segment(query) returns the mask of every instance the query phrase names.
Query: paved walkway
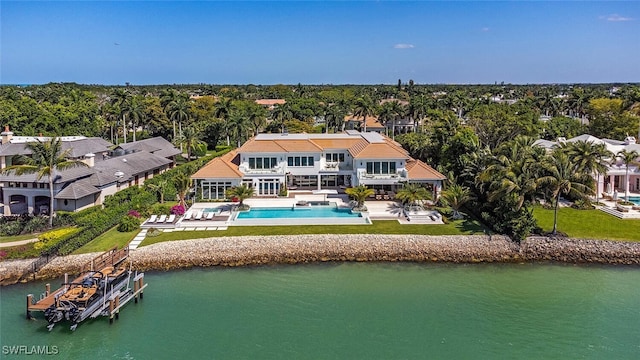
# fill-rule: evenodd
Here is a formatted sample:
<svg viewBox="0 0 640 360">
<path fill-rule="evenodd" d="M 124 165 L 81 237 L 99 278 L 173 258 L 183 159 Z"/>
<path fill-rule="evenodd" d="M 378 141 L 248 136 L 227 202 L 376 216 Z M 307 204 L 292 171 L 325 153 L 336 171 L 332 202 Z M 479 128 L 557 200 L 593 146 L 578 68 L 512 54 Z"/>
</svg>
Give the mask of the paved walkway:
<svg viewBox="0 0 640 360">
<path fill-rule="evenodd" d="M 39 240 L 36 238 L 32 239 L 29 239 L 18 241 L 2 243 L 0 243 L 0 248 L 6 247 L 10 247 L 28 244 L 31 243 L 36 242 Z"/>
</svg>

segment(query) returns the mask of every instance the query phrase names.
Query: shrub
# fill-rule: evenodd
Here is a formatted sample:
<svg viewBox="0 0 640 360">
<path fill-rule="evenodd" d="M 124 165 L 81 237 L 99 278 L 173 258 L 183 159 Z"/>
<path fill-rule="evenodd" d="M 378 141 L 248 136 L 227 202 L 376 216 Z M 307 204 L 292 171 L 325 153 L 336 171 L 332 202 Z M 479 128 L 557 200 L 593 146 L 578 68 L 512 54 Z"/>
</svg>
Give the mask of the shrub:
<svg viewBox="0 0 640 360">
<path fill-rule="evenodd" d="M 123 217 L 117 229 L 120 232 L 130 232 L 135 230 L 139 228 L 140 224 L 140 222 L 138 218 L 134 216 L 128 215 L 124 217 Z"/>
<path fill-rule="evenodd" d="M 139 212 L 135 210 L 128 210 L 130 211 L 126 214 L 129 216 L 134 216 L 132 217 L 140 218 L 141 216 Z"/>
<path fill-rule="evenodd" d="M 180 205 L 176 205 L 172 207 L 171 206 L 170 212 L 171 214 L 178 215 L 183 215 L 185 212 L 185 210 L 184 206 Z"/>
<path fill-rule="evenodd" d="M 62 241 L 66 240 L 74 235 L 80 231 L 80 229 L 73 227 L 67 227 L 54 230 L 48 231 L 38 236 L 39 241 L 34 244 L 34 248 L 38 250 L 46 250 L 51 247 Z"/>
<path fill-rule="evenodd" d="M 171 207 L 169 205 L 165 204 L 157 204 L 152 207 L 151 212 L 154 214 L 163 215 L 161 214 L 168 215 L 169 215 L 171 211 Z"/>
<path fill-rule="evenodd" d="M 162 232 L 162 231 L 156 228 L 149 228 L 146 235 L 148 237 L 153 237 L 158 236 L 163 233 Z"/>
<path fill-rule="evenodd" d="M 18 219 L 15 220 L 7 222 L 0 227 L 0 235 L 5 236 L 13 236 L 18 235 L 22 232 L 23 226 L 22 221 Z"/>
<path fill-rule="evenodd" d="M 41 216 L 34 216 L 26 221 L 22 230 L 22 233 L 28 234 L 42 231 L 48 228 L 48 220 Z"/>
</svg>

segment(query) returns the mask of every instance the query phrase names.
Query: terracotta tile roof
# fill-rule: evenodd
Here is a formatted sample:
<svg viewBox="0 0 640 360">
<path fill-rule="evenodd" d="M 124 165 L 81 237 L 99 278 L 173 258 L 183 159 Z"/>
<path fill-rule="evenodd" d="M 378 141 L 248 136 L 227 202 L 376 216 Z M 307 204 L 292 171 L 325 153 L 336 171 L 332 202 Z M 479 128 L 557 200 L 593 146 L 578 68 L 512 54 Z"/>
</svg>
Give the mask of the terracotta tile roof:
<svg viewBox="0 0 640 360">
<path fill-rule="evenodd" d="M 277 104 L 285 104 L 287 100 L 283 99 L 257 99 L 259 100 L 255 100 L 256 104 L 262 105 L 265 106 L 273 106 Z"/>
<path fill-rule="evenodd" d="M 287 152 L 315 152 L 322 151 L 322 148 L 312 141 L 310 140 L 276 140 L 275 142 L 282 148 Z"/>
<path fill-rule="evenodd" d="M 406 168 L 408 171 L 408 176 L 409 180 L 444 180 L 447 178 L 445 176 L 434 169 L 430 166 L 419 160 L 410 159 L 406 164 Z"/>
<path fill-rule="evenodd" d="M 247 141 L 239 148 L 237 150 L 238 153 L 272 153 L 287 152 L 283 147 L 279 145 L 277 141 L 269 140 L 255 140 L 255 137 Z"/>
<path fill-rule="evenodd" d="M 354 145 L 363 141 L 361 137 L 355 137 L 351 138 L 336 138 L 330 139 L 332 138 L 320 139 L 312 139 L 311 141 L 323 149 L 349 149 Z"/>
<path fill-rule="evenodd" d="M 381 124 L 376 116 L 366 116 L 365 119 L 367 128 L 384 128 L 384 125 Z M 362 122 L 362 118 L 361 117 L 357 117 L 353 115 L 349 115 L 345 116 L 345 122 L 350 122 L 348 121 L 360 123 Z"/>
<path fill-rule="evenodd" d="M 354 157 L 354 158 L 361 152 L 369 145 L 369 142 L 363 139 L 359 139 L 359 141 L 358 142 L 353 144 L 348 150 L 352 157 Z"/>
<path fill-rule="evenodd" d="M 208 163 L 191 176 L 192 179 L 217 178 L 242 178 L 243 174 L 238 169 L 238 165 L 233 163 L 239 156 L 236 151 L 232 151 L 222 156 L 215 158 Z"/>
<path fill-rule="evenodd" d="M 380 159 L 394 159 L 401 158 L 408 159 L 410 158 L 405 151 L 400 151 L 395 147 L 390 144 L 385 142 L 386 143 L 379 143 L 369 144 L 363 149 L 355 154 L 351 154 L 355 158 Z"/>
</svg>

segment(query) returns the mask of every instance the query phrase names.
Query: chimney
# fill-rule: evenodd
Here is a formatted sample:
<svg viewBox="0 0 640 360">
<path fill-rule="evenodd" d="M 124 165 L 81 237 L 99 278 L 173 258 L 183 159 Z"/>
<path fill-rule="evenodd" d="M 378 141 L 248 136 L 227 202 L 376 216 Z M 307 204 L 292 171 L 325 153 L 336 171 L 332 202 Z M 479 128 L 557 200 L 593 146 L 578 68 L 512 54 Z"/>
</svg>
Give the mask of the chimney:
<svg viewBox="0 0 640 360">
<path fill-rule="evenodd" d="M 1 144 L 4 144 L 9 143 L 13 135 L 13 132 L 10 131 L 9 126 L 10 125 L 5 125 L 5 128 L 3 132 L 1 134 L 0 132 L 1 138 Z"/>
<path fill-rule="evenodd" d="M 85 159 L 82 161 L 90 167 L 94 167 L 95 161 L 95 154 L 91 153 L 87 153 L 89 154 L 85 154 Z"/>
</svg>

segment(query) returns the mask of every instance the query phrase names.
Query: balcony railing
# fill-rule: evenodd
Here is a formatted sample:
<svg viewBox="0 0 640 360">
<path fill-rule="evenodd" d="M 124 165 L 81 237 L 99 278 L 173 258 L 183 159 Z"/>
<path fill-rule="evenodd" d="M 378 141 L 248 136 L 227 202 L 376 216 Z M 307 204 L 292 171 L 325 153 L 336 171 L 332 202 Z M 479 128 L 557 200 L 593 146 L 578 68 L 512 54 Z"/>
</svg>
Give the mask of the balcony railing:
<svg viewBox="0 0 640 360">
<path fill-rule="evenodd" d="M 325 163 L 322 169 L 324 171 L 334 171 L 336 172 L 342 170 L 352 170 L 353 168 L 348 163 L 340 162 L 325 162 Z"/>
<path fill-rule="evenodd" d="M 407 176 L 406 172 L 402 171 L 396 173 L 390 174 L 370 174 L 366 172 L 363 171 L 358 173 L 358 177 L 359 179 L 368 180 L 392 180 L 405 181 L 407 180 Z"/>
<path fill-rule="evenodd" d="M 240 165 L 239 169 L 242 173 L 247 174 L 284 174 L 284 169 L 280 167 L 276 167 L 269 169 L 251 169 L 247 167 L 241 166 Z"/>
</svg>

